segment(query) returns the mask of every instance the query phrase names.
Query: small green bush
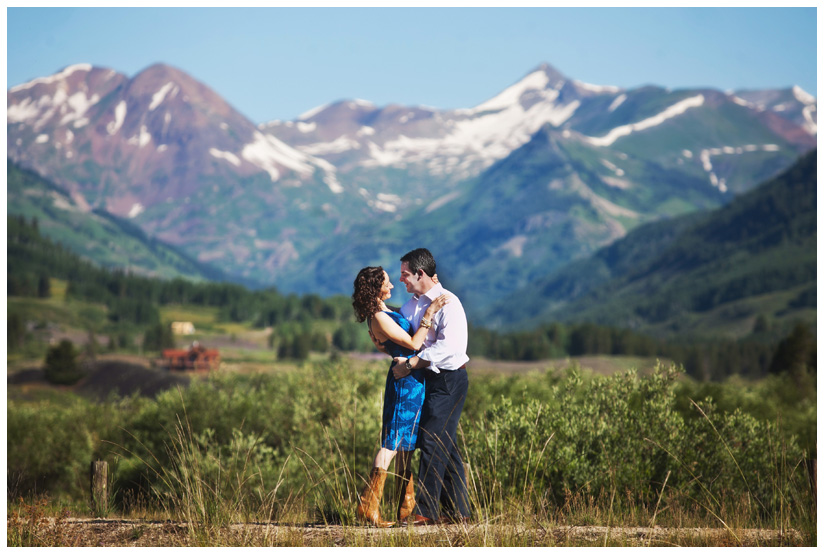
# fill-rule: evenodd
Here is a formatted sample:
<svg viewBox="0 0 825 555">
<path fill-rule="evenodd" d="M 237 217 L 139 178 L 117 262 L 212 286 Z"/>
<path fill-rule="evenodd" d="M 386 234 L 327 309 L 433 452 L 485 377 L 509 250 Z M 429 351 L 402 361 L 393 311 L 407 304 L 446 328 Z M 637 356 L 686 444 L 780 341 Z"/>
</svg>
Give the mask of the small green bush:
<svg viewBox="0 0 825 555">
<path fill-rule="evenodd" d="M 48 381 L 55 384 L 66 385 L 72 385 L 81 379 L 85 374 L 81 367 L 79 360 L 79 355 L 71 341 L 67 339 L 63 339 L 59 344 L 48 349 L 45 360 L 45 376 Z"/>
</svg>

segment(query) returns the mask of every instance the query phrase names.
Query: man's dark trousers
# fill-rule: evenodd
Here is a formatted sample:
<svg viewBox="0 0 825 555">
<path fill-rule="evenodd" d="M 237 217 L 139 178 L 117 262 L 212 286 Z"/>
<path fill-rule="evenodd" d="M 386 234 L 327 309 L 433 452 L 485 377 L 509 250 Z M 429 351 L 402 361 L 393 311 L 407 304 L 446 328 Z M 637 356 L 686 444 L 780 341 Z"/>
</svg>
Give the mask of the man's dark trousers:
<svg viewBox="0 0 825 555">
<path fill-rule="evenodd" d="M 465 367 L 454 371 L 443 370 L 439 373 L 426 372 L 425 400 L 422 408 L 417 445 L 421 452 L 418 478 L 419 484 L 416 507 L 418 514 L 434 520 L 440 517 L 440 502 L 455 516 L 470 517 L 470 509 L 466 478 L 457 443 L 457 427 L 468 389 L 468 379 Z"/>
</svg>

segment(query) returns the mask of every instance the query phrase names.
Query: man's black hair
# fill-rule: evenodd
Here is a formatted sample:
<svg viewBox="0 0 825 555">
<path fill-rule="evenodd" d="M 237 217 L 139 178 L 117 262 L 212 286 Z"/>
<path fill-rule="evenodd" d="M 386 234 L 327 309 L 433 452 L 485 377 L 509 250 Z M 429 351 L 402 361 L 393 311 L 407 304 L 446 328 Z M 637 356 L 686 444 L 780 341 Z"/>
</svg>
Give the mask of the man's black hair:
<svg viewBox="0 0 825 555">
<path fill-rule="evenodd" d="M 401 257 L 400 261 L 407 263 L 411 273 L 416 274 L 419 269 L 423 270 L 429 277 L 433 277 L 436 272 L 436 262 L 430 251 L 425 248 L 419 248 L 409 252 Z"/>
</svg>

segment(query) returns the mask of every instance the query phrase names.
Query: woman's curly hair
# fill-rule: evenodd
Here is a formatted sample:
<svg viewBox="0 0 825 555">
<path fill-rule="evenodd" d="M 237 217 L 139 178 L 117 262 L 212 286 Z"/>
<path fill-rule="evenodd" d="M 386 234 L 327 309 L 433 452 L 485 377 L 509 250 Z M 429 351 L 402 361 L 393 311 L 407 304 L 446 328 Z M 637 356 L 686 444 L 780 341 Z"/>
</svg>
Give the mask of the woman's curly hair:
<svg viewBox="0 0 825 555">
<path fill-rule="evenodd" d="M 358 322 L 362 322 L 381 310 L 379 296 L 384 280 L 384 269 L 379 265 L 378 267 L 366 267 L 360 270 L 354 282 L 354 291 L 352 297 L 352 302 Z"/>
</svg>

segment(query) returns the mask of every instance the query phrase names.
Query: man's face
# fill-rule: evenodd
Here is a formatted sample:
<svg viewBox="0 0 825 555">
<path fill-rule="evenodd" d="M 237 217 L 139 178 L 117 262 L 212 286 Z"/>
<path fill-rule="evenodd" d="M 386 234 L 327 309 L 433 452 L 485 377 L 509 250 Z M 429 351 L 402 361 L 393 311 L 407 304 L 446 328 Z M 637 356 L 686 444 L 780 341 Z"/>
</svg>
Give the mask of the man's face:
<svg viewBox="0 0 825 555">
<path fill-rule="evenodd" d="M 407 262 L 402 262 L 400 272 L 400 280 L 406 287 L 407 293 L 418 294 L 419 292 L 422 271 L 417 274 L 412 273 Z"/>
</svg>

